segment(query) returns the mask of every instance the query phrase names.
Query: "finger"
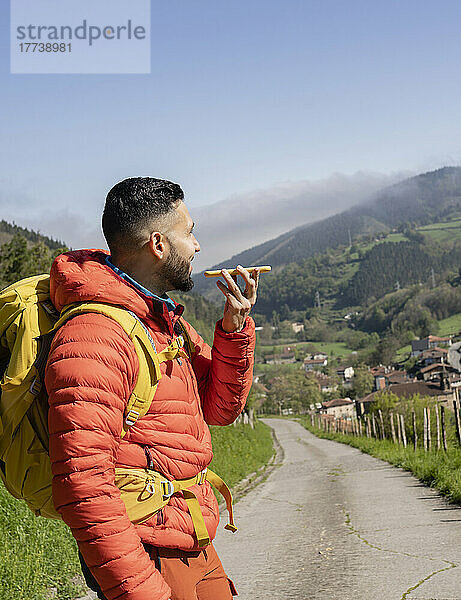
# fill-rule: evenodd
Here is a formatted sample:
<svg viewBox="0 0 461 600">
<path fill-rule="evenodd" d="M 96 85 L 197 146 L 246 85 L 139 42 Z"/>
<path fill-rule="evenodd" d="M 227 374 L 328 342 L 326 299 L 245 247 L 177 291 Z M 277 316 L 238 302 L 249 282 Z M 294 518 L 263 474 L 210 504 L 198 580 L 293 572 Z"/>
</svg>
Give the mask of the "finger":
<svg viewBox="0 0 461 600">
<path fill-rule="evenodd" d="M 233 279 L 226 269 L 222 269 L 222 275 L 228 285 L 228 288 L 234 295 L 238 300 L 243 301 L 244 299 L 242 292 L 237 284 Z"/>
<path fill-rule="evenodd" d="M 252 299 L 255 295 L 256 289 L 256 281 L 252 274 L 246 269 L 238 264 L 237 269 L 239 273 L 242 277 L 246 283 L 245 288 L 244 296 L 248 299 Z"/>
<path fill-rule="evenodd" d="M 242 304 L 236 297 L 233 292 L 220 281 L 219 281 L 215 283 L 217 286 L 226 298 L 228 303 L 234 308 L 238 309 L 242 308 Z"/>
</svg>

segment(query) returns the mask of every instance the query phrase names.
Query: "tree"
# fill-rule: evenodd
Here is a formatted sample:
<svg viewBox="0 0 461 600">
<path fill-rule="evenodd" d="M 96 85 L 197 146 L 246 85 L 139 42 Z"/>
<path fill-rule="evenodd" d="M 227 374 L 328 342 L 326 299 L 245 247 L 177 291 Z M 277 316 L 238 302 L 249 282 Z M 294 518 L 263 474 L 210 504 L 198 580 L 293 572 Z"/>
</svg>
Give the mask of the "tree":
<svg viewBox="0 0 461 600">
<path fill-rule="evenodd" d="M 276 378 L 272 385 L 266 405 L 266 409 L 274 410 L 279 413 L 284 408 L 291 408 L 296 412 L 307 411 L 312 403 L 322 402 L 322 396 L 317 381 L 312 377 L 306 376 L 302 370 L 296 370 Z"/>
<path fill-rule="evenodd" d="M 2 245 L 0 251 L 0 267 L 2 283 L 5 286 L 9 285 L 19 279 L 26 277 L 27 268 L 30 263 L 29 259 L 29 255 L 26 238 L 20 234 L 15 234 L 11 241 Z"/>
<path fill-rule="evenodd" d="M 66 248 L 55 248 L 52 250 L 42 241 L 31 245 L 22 234 L 16 233 L 9 242 L 3 244 L 0 248 L 0 282 L 3 286 L 7 286 L 19 280 L 24 278 L 49 272 L 52 261 L 58 255 L 66 251 Z"/>
<path fill-rule="evenodd" d="M 354 370 L 353 388 L 354 396 L 357 398 L 361 398 L 363 397 L 372 391 L 374 383 L 374 379 L 372 374 L 370 372 L 367 365 L 360 363 Z"/>
<path fill-rule="evenodd" d="M 382 338 L 378 344 L 375 351 L 372 356 L 373 364 L 381 364 L 388 365 L 392 364 L 395 355 L 400 345 L 398 338 L 390 334 Z"/>
</svg>

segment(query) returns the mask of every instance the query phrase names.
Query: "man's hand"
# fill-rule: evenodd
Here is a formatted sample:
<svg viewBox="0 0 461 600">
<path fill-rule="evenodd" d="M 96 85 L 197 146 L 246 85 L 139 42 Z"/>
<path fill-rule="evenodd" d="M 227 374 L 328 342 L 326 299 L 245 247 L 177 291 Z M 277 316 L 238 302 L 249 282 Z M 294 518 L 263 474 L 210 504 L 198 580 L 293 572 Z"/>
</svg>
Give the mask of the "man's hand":
<svg viewBox="0 0 461 600">
<path fill-rule="evenodd" d="M 244 268 L 238 264 L 237 270 L 245 282 L 245 290 L 242 292 L 236 282 L 238 276 L 231 276 L 226 269 L 222 269 L 222 274 L 227 286 L 221 281 L 217 281 L 217 285 L 226 298 L 222 323 L 222 327 L 227 333 L 239 332 L 244 328 L 246 319 L 256 301 L 259 276 L 259 270 L 255 269 L 251 274 Z"/>
</svg>

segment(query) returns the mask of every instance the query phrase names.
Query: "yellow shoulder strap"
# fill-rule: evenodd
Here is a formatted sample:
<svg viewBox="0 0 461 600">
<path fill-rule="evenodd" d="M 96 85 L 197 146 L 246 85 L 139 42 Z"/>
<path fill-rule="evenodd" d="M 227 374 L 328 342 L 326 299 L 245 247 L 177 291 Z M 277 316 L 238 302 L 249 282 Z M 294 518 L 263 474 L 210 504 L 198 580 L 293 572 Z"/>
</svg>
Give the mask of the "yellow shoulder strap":
<svg viewBox="0 0 461 600">
<path fill-rule="evenodd" d="M 192 357 L 195 352 L 195 346 L 193 343 L 182 317 L 178 318 L 178 322 L 184 342 L 184 347 L 190 359 L 192 359 Z"/>
<path fill-rule="evenodd" d="M 92 312 L 102 314 L 114 320 L 122 327 L 133 342 L 139 361 L 139 372 L 136 384 L 126 406 L 124 422 L 121 437 L 123 438 L 129 428 L 135 424 L 137 420 L 146 414 L 153 400 L 158 383 L 161 377 L 160 363 L 184 355 L 180 341 L 176 340 L 162 352 L 157 353 L 154 342 L 147 328 L 135 314 L 125 309 L 107 304 L 88 302 L 67 307 L 54 327 L 55 331 L 69 319 L 77 315 Z"/>
</svg>

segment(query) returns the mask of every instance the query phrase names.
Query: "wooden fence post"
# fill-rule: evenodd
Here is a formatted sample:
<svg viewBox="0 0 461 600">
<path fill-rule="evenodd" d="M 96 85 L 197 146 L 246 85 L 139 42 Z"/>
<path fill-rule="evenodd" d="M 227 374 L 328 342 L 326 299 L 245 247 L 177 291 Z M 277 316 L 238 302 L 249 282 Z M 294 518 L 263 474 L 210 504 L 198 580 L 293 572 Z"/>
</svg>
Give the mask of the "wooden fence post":
<svg viewBox="0 0 461 600">
<path fill-rule="evenodd" d="M 432 447 L 431 438 L 431 414 L 430 407 L 427 407 L 426 412 L 427 410 L 427 437 L 428 447 L 428 451 L 431 451 L 431 445 Z"/>
<path fill-rule="evenodd" d="M 396 443 L 396 436 L 394 424 L 394 416 L 393 412 L 390 412 L 389 415 L 390 419 L 390 423 L 391 433 L 393 443 Z"/>
<path fill-rule="evenodd" d="M 408 447 L 407 446 L 407 441 L 405 425 L 404 416 L 403 414 L 400 414 L 401 427 L 403 444 L 404 448 Z"/>
<path fill-rule="evenodd" d="M 439 407 L 437 403 L 435 407 L 436 421 L 437 441 L 437 450 L 440 450 L 441 443 L 440 432 L 440 424 Z"/>
<path fill-rule="evenodd" d="M 377 437 L 377 434 L 376 421 L 374 413 L 372 415 L 372 420 L 373 436 L 376 440 Z"/>
<path fill-rule="evenodd" d="M 397 414 L 397 431 L 398 443 L 400 444 L 402 443 L 401 428 L 400 414 L 398 412 Z"/>
<path fill-rule="evenodd" d="M 427 451 L 427 416 L 426 407 L 423 407 L 423 442 L 424 450 Z"/>
<path fill-rule="evenodd" d="M 461 446 L 461 430 L 460 417 L 458 408 L 458 404 L 456 400 L 454 400 L 453 403 L 454 410 L 455 416 L 456 431 L 458 442 Z"/>
<path fill-rule="evenodd" d="M 381 409 L 379 409 L 378 412 L 380 424 L 381 434 L 380 436 L 382 440 L 386 439 L 384 427 L 384 423 L 383 416 Z"/>
<path fill-rule="evenodd" d="M 361 438 L 363 433 L 362 430 L 362 421 L 359 417 L 358 422 L 359 435 Z"/>
<path fill-rule="evenodd" d="M 416 451 L 417 447 L 418 437 L 417 433 L 416 414 L 414 410 L 412 413 L 413 430 L 414 442 L 414 448 Z"/>
<path fill-rule="evenodd" d="M 311 426 L 314 427 L 314 414 L 311 414 Z"/>
<path fill-rule="evenodd" d="M 441 409 L 441 422 L 442 436 L 442 440 L 444 451 L 447 451 L 447 440 L 446 431 L 445 412 L 445 408 L 442 404 Z"/>
<path fill-rule="evenodd" d="M 370 418 L 368 414 L 366 417 L 366 430 L 367 438 L 370 438 L 371 436 L 371 427 Z"/>
</svg>

